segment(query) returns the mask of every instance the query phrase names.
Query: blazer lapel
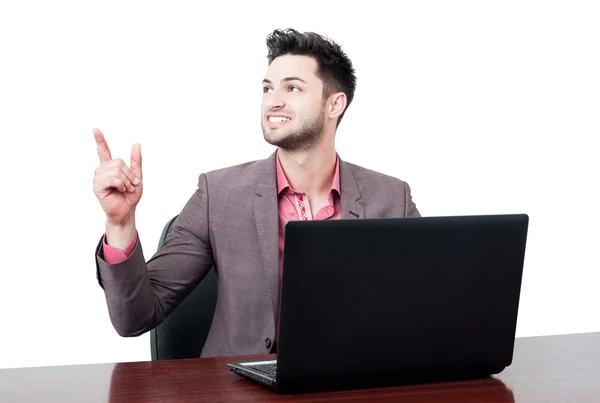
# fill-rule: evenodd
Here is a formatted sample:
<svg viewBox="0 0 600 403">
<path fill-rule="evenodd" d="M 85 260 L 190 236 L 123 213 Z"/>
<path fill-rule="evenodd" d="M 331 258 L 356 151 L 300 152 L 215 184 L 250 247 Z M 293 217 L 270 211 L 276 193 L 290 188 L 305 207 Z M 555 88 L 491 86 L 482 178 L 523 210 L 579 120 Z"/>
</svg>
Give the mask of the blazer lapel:
<svg viewBox="0 0 600 403">
<path fill-rule="evenodd" d="M 365 218 L 365 207 L 361 202 L 360 204 L 361 194 L 359 188 L 348 164 L 344 162 L 340 159 L 340 178 L 342 219 L 346 219 Z"/>
<path fill-rule="evenodd" d="M 254 201 L 254 210 L 255 220 L 263 261 L 263 265 L 266 277 L 274 315 L 277 311 L 279 296 L 279 243 L 278 204 L 276 182 L 276 176 L 275 153 L 262 163 L 258 170 L 256 193 Z"/>
</svg>

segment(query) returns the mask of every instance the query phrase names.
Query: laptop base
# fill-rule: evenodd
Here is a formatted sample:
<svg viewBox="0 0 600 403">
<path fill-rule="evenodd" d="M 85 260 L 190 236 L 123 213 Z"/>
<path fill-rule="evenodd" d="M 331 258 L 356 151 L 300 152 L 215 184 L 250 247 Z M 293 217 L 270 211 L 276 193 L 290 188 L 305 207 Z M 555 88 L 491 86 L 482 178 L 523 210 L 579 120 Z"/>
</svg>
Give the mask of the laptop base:
<svg viewBox="0 0 600 403">
<path fill-rule="evenodd" d="M 227 365 L 231 372 L 278 393 L 283 394 L 297 394 L 342 391 L 404 386 L 413 385 L 437 383 L 444 383 L 462 381 L 467 381 L 491 378 L 491 374 L 478 372 L 452 373 L 445 375 L 439 374 L 427 376 L 428 375 L 413 376 L 407 375 L 399 377 L 391 377 L 387 379 L 369 380 L 351 380 L 346 378 L 342 379 L 330 378 L 332 379 L 307 379 L 303 381 L 295 380 L 288 384 L 277 384 L 274 376 L 270 376 L 253 369 L 251 365 L 263 363 L 266 361 L 250 361 L 244 362 L 227 363 Z M 497 373 L 501 371 L 493 371 Z"/>
<path fill-rule="evenodd" d="M 276 360 L 272 360 L 268 361 L 256 361 L 228 363 L 227 365 L 230 370 L 231 371 L 243 377 L 247 378 L 271 389 L 277 390 L 277 385 L 275 379 L 275 375 L 269 375 L 253 367 L 265 364 L 275 364 Z"/>
</svg>

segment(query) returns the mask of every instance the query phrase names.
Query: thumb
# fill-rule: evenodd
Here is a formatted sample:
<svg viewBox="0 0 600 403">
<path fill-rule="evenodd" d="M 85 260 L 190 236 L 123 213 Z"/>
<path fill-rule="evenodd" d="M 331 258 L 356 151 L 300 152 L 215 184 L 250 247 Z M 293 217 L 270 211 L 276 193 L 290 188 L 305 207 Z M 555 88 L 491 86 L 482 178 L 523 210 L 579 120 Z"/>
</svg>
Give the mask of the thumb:
<svg viewBox="0 0 600 403">
<path fill-rule="evenodd" d="M 131 169 L 133 169 L 140 178 L 141 180 L 142 178 L 142 164 L 141 145 L 139 144 L 134 144 L 131 151 L 130 164 Z"/>
</svg>

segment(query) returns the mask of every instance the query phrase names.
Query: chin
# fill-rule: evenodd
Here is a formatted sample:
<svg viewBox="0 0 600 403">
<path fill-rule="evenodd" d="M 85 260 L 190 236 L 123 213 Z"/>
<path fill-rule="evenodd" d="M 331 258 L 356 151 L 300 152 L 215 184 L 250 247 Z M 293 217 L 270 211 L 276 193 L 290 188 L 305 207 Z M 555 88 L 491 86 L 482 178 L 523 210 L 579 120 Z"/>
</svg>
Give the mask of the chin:
<svg viewBox="0 0 600 403">
<path fill-rule="evenodd" d="M 278 127 L 271 127 L 267 126 L 263 128 L 263 134 L 265 139 L 270 142 L 276 143 L 286 139 L 290 132 L 288 128 Z"/>
<path fill-rule="evenodd" d="M 268 135 L 264 135 L 264 138 L 266 142 L 274 146 L 280 147 L 280 144 L 285 143 L 285 137 L 277 136 L 275 136 L 267 134 Z"/>
</svg>

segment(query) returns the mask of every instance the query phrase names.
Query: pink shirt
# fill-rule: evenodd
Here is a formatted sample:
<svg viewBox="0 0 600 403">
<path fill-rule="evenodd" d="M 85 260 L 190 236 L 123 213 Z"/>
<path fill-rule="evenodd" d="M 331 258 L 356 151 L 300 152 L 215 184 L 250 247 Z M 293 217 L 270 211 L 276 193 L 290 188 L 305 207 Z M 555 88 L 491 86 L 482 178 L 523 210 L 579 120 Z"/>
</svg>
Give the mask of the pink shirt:
<svg viewBox="0 0 600 403">
<path fill-rule="evenodd" d="M 321 208 L 317 213 L 313 215 L 305 193 L 301 193 L 292 189 L 285 174 L 278 158 L 276 160 L 279 222 L 279 268 L 281 277 L 285 224 L 291 220 L 302 220 L 300 209 L 299 195 L 303 198 L 306 211 L 307 220 L 314 220 L 337 219 L 341 218 L 341 198 L 339 168 L 339 158 L 336 158 L 336 165 L 328 199 L 329 204 Z"/>
<path fill-rule="evenodd" d="M 279 267 L 281 276 L 285 224 L 291 220 L 302 220 L 299 200 L 301 195 L 304 200 L 305 213 L 308 220 L 341 219 L 341 200 L 339 166 L 339 156 L 336 160 L 336 164 L 328 200 L 329 204 L 323 207 L 315 214 L 311 211 L 306 194 L 298 192 L 292 189 L 280 163 L 279 159 L 277 156 L 276 164 L 279 222 Z M 115 264 L 124 261 L 132 252 L 135 246 L 137 239 L 137 233 L 131 244 L 124 250 L 109 246 L 104 239 L 103 245 L 104 259 L 108 264 Z"/>
</svg>

